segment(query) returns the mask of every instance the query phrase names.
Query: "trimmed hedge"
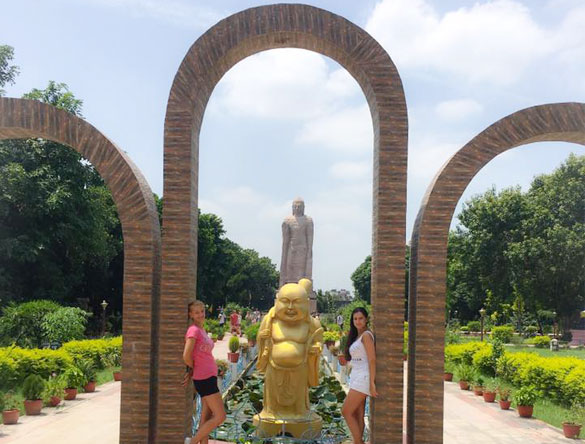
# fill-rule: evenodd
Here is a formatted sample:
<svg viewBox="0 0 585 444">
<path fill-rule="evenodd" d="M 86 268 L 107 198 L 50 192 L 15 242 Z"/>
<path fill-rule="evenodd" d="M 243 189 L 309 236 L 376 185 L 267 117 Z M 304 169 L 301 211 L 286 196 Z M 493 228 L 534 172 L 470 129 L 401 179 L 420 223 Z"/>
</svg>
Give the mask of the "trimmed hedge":
<svg viewBox="0 0 585 444">
<path fill-rule="evenodd" d="M 525 352 L 515 353 L 505 352 L 496 362 L 498 376 L 504 380 L 518 387 L 532 385 L 545 396 L 565 406 L 569 406 L 575 402 L 585 402 L 585 360 L 571 357 L 544 357 Z M 450 345 L 445 348 L 445 359 L 458 364 L 471 364 L 479 371 L 486 375 L 492 374 L 490 370 L 494 362 L 493 349 L 492 344 L 478 343 L 470 343 L 458 345 Z"/>
<path fill-rule="evenodd" d="M 36 374 L 48 380 L 52 373 L 62 373 L 74 364 L 75 360 L 82 358 L 90 359 L 100 368 L 104 368 L 104 358 L 113 351 L 118 350 L 121 354 L 122 336 L 117 338 L 79 341 L 72 341 L 65 344 L 58 350 L 44 349 L 31 349 L 16 347 L 8 347 L 0 348 L 0 389 L 13 388 L 22 384 L 23 380 L 30 374 Z"/>
<path fill-rule="evenodd" d="M 526 340 L 525 343 L 529 344 L 533 344 L 538 348 L 549 348 L 550 346 L 551 338 L 548 336 L 536 336 Z"/>
</svg>

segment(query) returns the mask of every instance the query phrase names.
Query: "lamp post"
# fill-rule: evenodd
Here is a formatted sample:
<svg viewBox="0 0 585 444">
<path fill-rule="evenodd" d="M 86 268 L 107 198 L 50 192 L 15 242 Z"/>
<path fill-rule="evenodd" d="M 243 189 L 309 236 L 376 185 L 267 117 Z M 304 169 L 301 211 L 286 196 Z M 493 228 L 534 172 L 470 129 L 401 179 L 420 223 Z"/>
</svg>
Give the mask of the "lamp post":
<svg viewBox="0 0 585 444">
<path fill-rule="evenodd" d="M 102 336 L 106 335 L 105 334 L 106 326 L 106 319 L 105 315 L 108 304 L 104 299 L 101 304 L 100 304 L 103 310 L 102 311 Z"/>
<path fill-rule="evenodd" d="M 553 311 L 553 338 L 556 338 L 556 326 L 557 328 L 556 319 L 557 315 L 556 311 Z"/>
<path fill-rule="evenodd" d="M 485 340 L 484 339 L 484 319 L 486 312 L 485 308 L 481 308 L 479 311 L 480 315 L 481 327 L 480 326 L 481 332 L 480 331 L 481 336 L 481 341 Z"/>
</svg>

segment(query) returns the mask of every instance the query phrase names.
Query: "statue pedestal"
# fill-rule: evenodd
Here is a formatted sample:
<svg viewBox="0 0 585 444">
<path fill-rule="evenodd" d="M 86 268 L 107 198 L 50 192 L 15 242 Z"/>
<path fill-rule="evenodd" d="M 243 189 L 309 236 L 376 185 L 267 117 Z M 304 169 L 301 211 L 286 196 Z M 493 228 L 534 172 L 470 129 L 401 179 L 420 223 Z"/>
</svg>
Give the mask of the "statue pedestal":
<svg viewBox="0 0 585 444">
<path fill-rule="evenodd" d="M 316 413 L 311 412 L 308 418 L 304 419 L 290 419 L 260 418 L 259 414 L 253 416 L 253 423 L 256 428 L 256 433 L 258 437 L 263 438 L 289 434 L 293 437 L 299 439 L 305 439 L 309 440 L 318 438 L 321 434 L 322 420 Z"/>
</svg>

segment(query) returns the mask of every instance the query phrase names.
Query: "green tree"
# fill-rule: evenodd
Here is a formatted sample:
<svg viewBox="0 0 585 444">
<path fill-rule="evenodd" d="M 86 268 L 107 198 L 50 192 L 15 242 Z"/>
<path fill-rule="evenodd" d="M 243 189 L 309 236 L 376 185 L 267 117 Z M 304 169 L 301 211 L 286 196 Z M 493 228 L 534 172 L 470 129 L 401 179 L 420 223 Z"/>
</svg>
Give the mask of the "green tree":
<svg viewBox="0 0 585 444">
<path fill-rule="evenodd" d="M 352 274 L 351 278 L 354 288 L 356 297 L 370 304 L 371 296 L 371 257 L 369 254 L 362 263 L 356 269 Z"/>
<path fill-rule="evenodd" d="M 3 303 L 45 298 L 68 304 L 79 304 L 78 298 L 87 299 L 94 312 L 100 312 L 99 302 L 105 298 L 114 310 L 121 311 L 123 252 L 122 232 L 116 209 L 110 193 L 96 170 L 74 150 L 43 138 L 24 140 L 8 140 L 0 142 L 0 298 Z M 74 97 L 65 84 L 50 82 L 46 90 L 34 90 L 24 97 L 43 101 L 80 116 L 82 102 Z"/>
<path fill-rule="evenodd" d="M 2 89 L 6 84 L 14 84 L 16 77 L 19 73 L 19 67 L 11 64 L 11 62 L 14 56 L 14 50 L 11 46 L 5 45 L 0 45 L 0 96 L 4 96 L 6 90 Z"/>
</svg>

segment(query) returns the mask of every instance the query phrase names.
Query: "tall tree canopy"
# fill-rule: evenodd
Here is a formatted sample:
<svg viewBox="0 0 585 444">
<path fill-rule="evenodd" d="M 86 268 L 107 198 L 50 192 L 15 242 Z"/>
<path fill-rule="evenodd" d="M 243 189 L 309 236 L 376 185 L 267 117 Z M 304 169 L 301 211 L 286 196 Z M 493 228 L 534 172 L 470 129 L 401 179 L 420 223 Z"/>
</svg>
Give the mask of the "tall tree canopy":
<svg viewBox="0 0 585 444">
<path fill-rule="evenodd" d="M 479 307 L 484 306 L 491 312 L 503 315 L 507 307 L 520 307 L 536 318 L 542 311 L 557 311 L 567 328 L 585 303 L 585 158 L 572 155 L 551 174 L 536 177 L 525 194 L 518 188 L 507 189 L 497 193 L 493 189 L 468 201 L 459 216 L 460 226 L 449 234 L 447 297 L 451 311 L 457 310 L 461 319 L 477 319 Z"/>
<path fill-rule="evenodd" d="M 11 62 L 14 56 L 14 50 L 11 46 L 5 45 L 0 45 L 0 96 L 4 96 L 6 90 L 2 89 L 6 84 L 14 84 L 16 77 L 19 72 L 19 67 L 11 64 Z"/>
</svg>

